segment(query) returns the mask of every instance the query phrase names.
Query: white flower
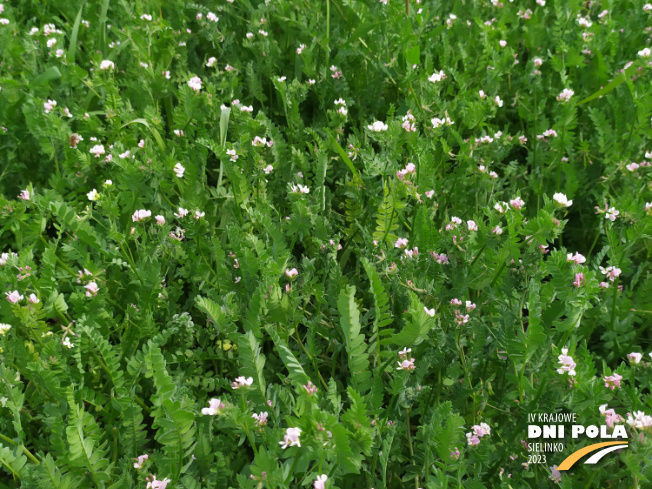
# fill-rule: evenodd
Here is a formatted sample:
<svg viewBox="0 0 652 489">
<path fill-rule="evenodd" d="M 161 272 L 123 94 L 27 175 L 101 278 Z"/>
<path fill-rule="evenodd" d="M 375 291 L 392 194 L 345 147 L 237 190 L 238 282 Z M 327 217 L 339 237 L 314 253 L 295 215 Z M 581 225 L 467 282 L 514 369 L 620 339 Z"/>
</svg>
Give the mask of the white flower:
<svg viewBox="0 0 652 489">
<path fill-rule="evenodd" d="M 299 184 L 296 185 L 292 184 L 290 188 L 291 188 L 292 193 L 304 194 L 308 194 L 311 190 L 306 186 Z"/>
<path fill-rule="evenodd" d="M 50 48 L 54 46 L 57 42 L 57 39 L 55 38 L 49 38 L 47 42 L 47 47 Z"/>
<path fill-rule="evenodd" d="M 450 125 L 454 124 L 454 120 L 453 122 L 449 117 L 442 118 L 444 119 L 436 118 L 436 117 L 430 120 L 432 124 L 435 129 L 445 124 Z"/>
<path fill-rule="evenodd" d="M 209 400 L 209 407 L 207 408 L 202 408 L 200 412 L 204 415 L 216 415 L 219 411 L 221 404 L 219 399 L 214 398 Z"/>
<path fill-rule="evenodd" d="M 96 189 L 93 189 L 93 190 L 87 193 L 87 198 L 88 196 L 89 201 L 95 201 L 99 200 L 100 196 Z"/>
<path fill-rule="evenodd" d="M 445 79 L 446 79 L 446 75 L 443 70 L 440 70 L 439 73 L 433 73 L 428 79 L 429 81 L 434 83 L 439 82 Z"/>
<path fill-rule="evenodd" d="M 606 212 L 605 214 L 605 218 L 611 220 L 612 222 L 616 220 L 616 219 L 619 215 L 619 211 L 615 208 L 614 207 L 610 207 Z"/>
<path fill-rule="evenodd" d="M 573 95 L 574 95 L 574 91 L 570 89 L 565 89 L 555 98 L 559 101 L 564 102 L 568 102 Z"/>
<path fill-rule="evenodd" d="M 649 48 L 645 48 L 642 50 L 638 51 L 638 56 L 645 58 L 649 58 L 652 53 L 652 52 Z"/>
<path fill-rule="evenodd" d="M 280 442 L 281 448 L 285 449 L 289 446 L 296 446 L 301 447 L 299 438 L 301 434 L 302 430 L 299 428 L 287 428 L 284 437 L 284 441 Z"/>
<path fill-rule="evenodd" d="M 318 476 L 314 483 L 313 488 L 316 489 L 325 489 L 325 484 L 328 478 L 327 475 L 323 474 L 322 475 L 318 475 Z M 385 4 L 386 2 L 386 0 L 385 0 Z"/>
<path fill-rule="evenodd" d="M 165 220 L 164 216 L 160 215 L 156 215 L 155 218 L 157 222 L 158 225 L 161 226 L 165 224 Z"/>
<path fill-rule="evenodd" d="M 180 163 L 176 163 L 176 164 L 174 167 L 174 171 L 176 175 L 178 178 L 182 178 L 184 174 L 185 170 L 185 169 Z"/>
<path fill-rule="evenodd" d="M 0 323 L 0 336 L 4 336 L 11 328 L 12 326 L 8 324 L 2 323 Z"/>
<path fill-rule="evenodd" d="M 375 121 L 372 125 L 368 125 L 368 129 L 374 132 L 382 132 L 387 130 L 389 126 L 381 121 Z"/>
<path fill-rule="evenodd" d="M 272 165 L 268 165 L 268 166 L 264 168 L 264 170 L 265 174 L 269 174 L 273 171 L 273 167 Z"/>
<path fill-rule="evenodd" d="M 100 70 L 105 71 L 110 69 L 114 69 L 114 64 L 112 61 L 108 60 L 103 60 L 100 64 Z"/>
<path fill-rule="evenodd" d="M 633 162 L 625 166 L 631 172 L 632 172 L 638 169 L 640 166 L 638 163 L 634 162 Z"/>
<path fill-rule="evenodd" d="M 202 86 L 202 82 L 200 78 L 196 76 L 190 79 L 187 83 L 189 87 L 193 90 L 197 92 L 201 90 Z"/>
<path fill-rule="evenodd" d="M 103 145 L 99 144 L 92 147 L 89 152 L 92 154 L 94 154 L 97 159 L 101 156 L 99 155 L 105 154 L 105 149 Z"/>
<path fill-rule="evenodd" d="M 571 206 L 573 201 L 572 200 L 568 200 L 565 194 L 559 193 L 555 193 L 553 196 L 553 201 L 554 199 L 557 203 L 557 204 L 563 207 L 569 207 Z"/>
<path fill-rule="evenodd" d="M 428 316 L 433 317 L 434 317 L 435 313 L 435 309 L 434 308 L 430 309 L 424 306 L 424 311 Z"/>
<path fill-rule="evenodd" d="M 503 102 L 498 95 L 494 98 L 494 102 L 500 107 L 502 107 L 503 106 Z"/>
<path fill-rule="evenodd" d="M 207 67 L 212 67 L 216 64 L 217 60 L 215 57 L 210 57 L 207 63 L 206 64 Z"/>
<path fill-rule="evenodd" d="M 74 343 L 71 342 L 69 338 L 70 337 L 66 337 L 62 340 L 62 344 L 68 348 L 70 348 L 69 349 L 74 347 Z"/>
<path fill-rule="evenodd" d="M 151 217 L 151 211 L 142 209 L 143 210 L 138 210 L 133 214 L 132 219 L 133 222 L 143 221 L 150 217 Z"/>
<path fill-rule="evenodd" d="M 174 216 L 180 219 L 185 217 L 189 212 L 188 210 L 181 207 L 178 208 L 178 213 L 174 213 Z"/>
<path fill-rule="evenodd" d="M 208 20 L 212 22 L 216 22 L 220 19 L 212 12 L 209 12 L 206 16 L 207 20 Z"/>
<path fill-rule="evenodd" d="M 500 46 L 504 48 L 505 46 L 506 48 L 507 42 L 504 40 L 500 40 L 499 42 Z"/>
<path fill-rule="evenodd" d="M 152 16 L 148 14 L 144 14 L 140 16 L 140 18 L 141 20 L 152 21 Z"/>
</svg>

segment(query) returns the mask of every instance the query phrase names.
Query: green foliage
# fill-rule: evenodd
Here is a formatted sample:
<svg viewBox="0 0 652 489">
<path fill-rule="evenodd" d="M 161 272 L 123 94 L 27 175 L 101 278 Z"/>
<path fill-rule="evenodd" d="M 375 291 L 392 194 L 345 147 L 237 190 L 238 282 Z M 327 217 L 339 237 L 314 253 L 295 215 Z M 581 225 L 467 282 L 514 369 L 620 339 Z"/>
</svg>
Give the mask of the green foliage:
<svg viewBox="0 0 652 489">
<path fill-rule="evenodd" d="M 0 285 L 0 488 L 142 488 L 166 480 L 167 489 L 281 489 L 313 487 L 318 476 L 327 476 L 325 489 L 474 488 L 548 488 L 563 457 L 597 439 L 565 437 L 563 449 L 536 463 L 526 445 L 528 413 L 574 413 L 581 424 L 606 425 L 604 409 L 613 409 L 627 429 L 629 448 L 606 456 L 597 467 L 580 463 L 561 475 L 560 487 L 644 488 L 652 478 L 650 429 L 627 415 L 651 416 L 652 190 L 649 181 L 652 141 L 648 8 L 634 2 L 379 1 L 375 0 L 186 2 L 182 1 L 25 0 L 0 3 Z M 611 389 L 605 376 L 623 376 Z"/>
</svg>

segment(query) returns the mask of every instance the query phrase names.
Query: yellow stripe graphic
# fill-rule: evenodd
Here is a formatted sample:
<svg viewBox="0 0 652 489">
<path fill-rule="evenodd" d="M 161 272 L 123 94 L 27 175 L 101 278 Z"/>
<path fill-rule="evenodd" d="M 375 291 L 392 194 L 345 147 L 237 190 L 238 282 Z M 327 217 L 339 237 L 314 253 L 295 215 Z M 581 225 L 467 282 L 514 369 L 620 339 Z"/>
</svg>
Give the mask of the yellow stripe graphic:
<svg viewBox="0 0 652 489">
<path fill-rule="evenodd" d="M 568 470 L 581 458 L 589 453 L 597 450 L 601 448 L 616 445 L 621 445 L 624 447 L 628 446 L 627 442 L 618 441 L 616 442 L 605 442 L 593 444 L 585 447 L 575 452 L 570 455 L 558 466 L 557 471 L 563 471 Z"/>
</svg>

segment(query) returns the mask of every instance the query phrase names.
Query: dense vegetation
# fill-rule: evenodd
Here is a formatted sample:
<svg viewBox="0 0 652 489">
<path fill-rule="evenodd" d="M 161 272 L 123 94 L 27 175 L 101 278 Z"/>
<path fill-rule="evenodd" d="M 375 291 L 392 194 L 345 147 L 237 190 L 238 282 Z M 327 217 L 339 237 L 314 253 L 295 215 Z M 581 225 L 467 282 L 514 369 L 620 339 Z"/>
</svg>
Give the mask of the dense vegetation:
<svg viewBox="0 0 652 489">
<path fill-rule="evenodd" d="M 220 0 L 191 3 L 180 0 L 14 0 L 0 3 L 0 393 L 0 488 L 261 488 L 369 489 L 650 487 L 652 431 L 652 276 L 652 184 L 651 6 L 629 0 L 579 1 Z M 579 423 L 626 427 L 629 446 L 594 465 L 577 464 L 569 473 L 556 470 L 564 457 L 595 440 L 566 438 L 564 451 L 534 462 L 528 449 L 528 413 L 575 413 Z"/>
</svg>

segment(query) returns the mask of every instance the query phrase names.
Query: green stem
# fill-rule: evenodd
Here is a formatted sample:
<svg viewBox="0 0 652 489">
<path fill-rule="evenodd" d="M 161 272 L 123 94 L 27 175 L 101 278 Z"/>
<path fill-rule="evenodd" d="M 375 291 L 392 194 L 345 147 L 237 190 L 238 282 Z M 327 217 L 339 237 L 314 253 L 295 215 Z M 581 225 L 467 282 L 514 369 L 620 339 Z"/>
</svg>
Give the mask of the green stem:
<svg viewBox="0 0 652 489">
<path fill-rule="evenodd" d="M 38 459 L 28 450 L 23 446 L 22 445 L 22 450 L 23 452 L 33 463 L 38 464 L 40 463 Z M 0 439 L 9 443 L 15 445 L 18 443 L 13 440 L 9 438 L 4 435 L 0 434 Z"/>
</svg>

